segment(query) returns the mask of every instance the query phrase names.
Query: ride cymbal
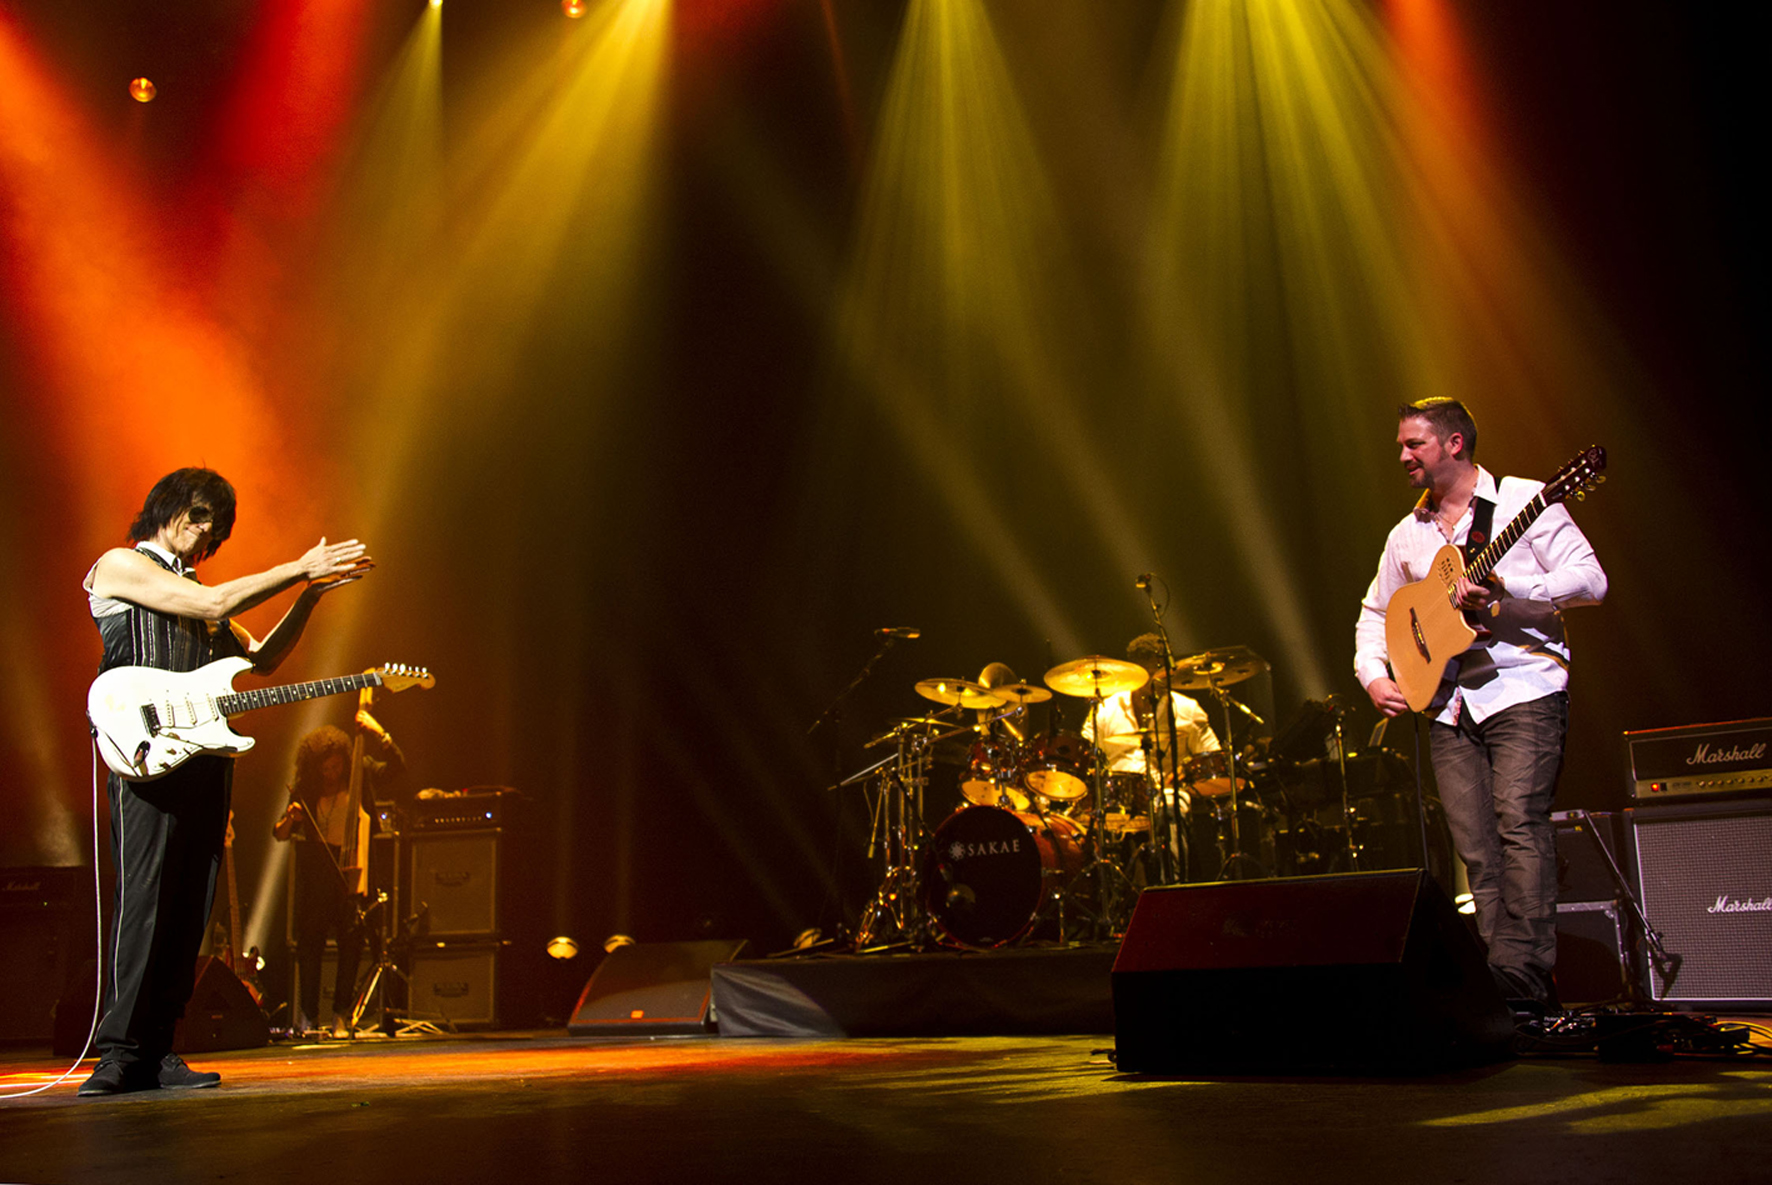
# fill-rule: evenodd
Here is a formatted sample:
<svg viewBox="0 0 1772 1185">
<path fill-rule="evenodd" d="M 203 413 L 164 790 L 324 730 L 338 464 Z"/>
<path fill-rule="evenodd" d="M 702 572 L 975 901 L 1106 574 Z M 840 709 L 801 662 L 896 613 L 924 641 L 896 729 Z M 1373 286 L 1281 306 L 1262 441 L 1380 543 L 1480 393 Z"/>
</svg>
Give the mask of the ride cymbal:
<svg viewBox="0 0 1772 1185">
<path fill-rule="evenodd" d="M 1150 679 L 1144 668 L 1135 663 L 1101 656 L 1090 656 L 1059 665 L 1045 673 L 1044 682 L 1056 692 L 1079 698 L 1104 698 L 1141 687 Z"/>
</svg>

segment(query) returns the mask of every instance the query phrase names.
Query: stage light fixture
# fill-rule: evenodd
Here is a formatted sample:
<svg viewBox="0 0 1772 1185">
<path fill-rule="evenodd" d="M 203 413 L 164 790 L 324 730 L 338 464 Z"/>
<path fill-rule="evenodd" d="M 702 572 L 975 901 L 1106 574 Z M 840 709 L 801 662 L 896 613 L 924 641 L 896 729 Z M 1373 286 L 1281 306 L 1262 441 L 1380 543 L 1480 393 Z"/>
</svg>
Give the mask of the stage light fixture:
<svg viewBox="0 0 1772 1185">
<path fill-rule="evenodd" d="M 565 961 L 575 958 L 579 952 L 579 947 L 576 941 L 568 936 L 558 936 L 549 940 L 546 947 L 547 953 L 556 960 Z"/>
<path fill-rule="evenodd" d="M 568 18 L 577 19 L 582 17 L 587 13 L 589 5 L 583 0 L 561 0 L 561 9 Z"/>
<path fill-rule="evenodd" d="M 621 948 L 637 945 L 636 941 L 630 936 L 618 933 L 610 936 L 603 942 L 603 948 L 607 954 Z"/>
<path fill-rule="evenodd" d="M 145 77 L 137 77 L 130 82 L 128 89 L 130 96 L 140 103 L 147 103 L 152 101 L 157 93 L 157 88 L 151 80 Z"/>
</svg>

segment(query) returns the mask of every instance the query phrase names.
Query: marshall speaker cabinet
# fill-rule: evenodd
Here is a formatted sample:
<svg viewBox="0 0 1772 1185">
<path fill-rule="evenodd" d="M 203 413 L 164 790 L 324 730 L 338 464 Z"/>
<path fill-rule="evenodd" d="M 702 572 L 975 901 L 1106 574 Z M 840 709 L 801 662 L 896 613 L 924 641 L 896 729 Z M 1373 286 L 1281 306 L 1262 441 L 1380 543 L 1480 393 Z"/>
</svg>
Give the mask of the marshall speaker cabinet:
<svg viewBox="0 0 1772 1185">
<path fill-rule="evenodd" d="M 1669 959 L 1649 969 L 1649 989 L 1655 1000 L 1699 1006 L 1772 1002 L 1772 718 L 1626 733 L 1634 805 L 1629 812 L 1635 837 L 1637 874 L 1645 916 L 1660 936 Z"/>
</svg>

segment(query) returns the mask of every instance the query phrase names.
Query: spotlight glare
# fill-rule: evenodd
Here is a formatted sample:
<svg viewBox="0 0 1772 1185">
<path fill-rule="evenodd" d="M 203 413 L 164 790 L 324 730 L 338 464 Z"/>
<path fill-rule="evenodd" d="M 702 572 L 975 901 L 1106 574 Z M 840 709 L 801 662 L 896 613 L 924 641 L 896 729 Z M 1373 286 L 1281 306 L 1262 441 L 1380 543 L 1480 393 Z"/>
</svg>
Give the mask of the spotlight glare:
<svg viewBox="0 0 1772 1185">
<path fill-rule="evenodd" d="M 588 4 L 583 0 L 561 0 L 561 7 L 563 12 L 568 18 L 577 19 L 583 17 L 588 10 Z"/>
<path fill-rule="evenodd" d="M 558 960 L 569 960 L 575 957 L 579 952 L 579 947 L 575 940 L 568 936 L 558 936 L 548 941 L 546 948 L 548 954 Z"/>
<path fill-rule="evenodd" d="M 621 948 L 637 945 L 635 940 L 630 936 L 618 933 L 610 936 L 604 942 L 603 947 L 607 954 Z"/>
<path fill-rule="evenodd" d="M 137 101 L 144 104 L 153 100 L 157 93 L 157 88 L 151 80 L 145 77 L 137 77 L 129 83 L 128 91 L 131 97 Z"/>
</svg>

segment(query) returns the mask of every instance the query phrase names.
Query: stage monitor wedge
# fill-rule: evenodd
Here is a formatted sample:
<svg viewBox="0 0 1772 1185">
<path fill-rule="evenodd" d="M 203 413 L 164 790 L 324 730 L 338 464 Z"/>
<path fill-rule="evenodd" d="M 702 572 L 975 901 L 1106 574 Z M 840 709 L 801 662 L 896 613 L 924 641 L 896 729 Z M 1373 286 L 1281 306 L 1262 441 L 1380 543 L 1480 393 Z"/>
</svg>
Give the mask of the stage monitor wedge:
<svg viewBox="0 0 1772 1185">
<path fill-rule="evenodd" d="M 637 944 L 618 948 L 604 958 L 583 991 L 567 1028 L 572 1035 L 619 1036 L 691 1035 L 711 1031 L 710 1002 L 713 965 L 735 960 L 746 944 L 744 940 L 705 940 L 671 943 Z"/>
<path fill-rule="evenodd" d="M 1112 973 L 1117 1065 L 1122 1072 L 1163 1075 L 1281 1073 L 1420 1073 L 1493 1062 L 1512 1057 L 1513 1018 L 1490 976 L 1478 943 L 1434 881 L 1418 870 L 1161 887 L 1146 890 L 1139 899 Z"/>
</svg>

